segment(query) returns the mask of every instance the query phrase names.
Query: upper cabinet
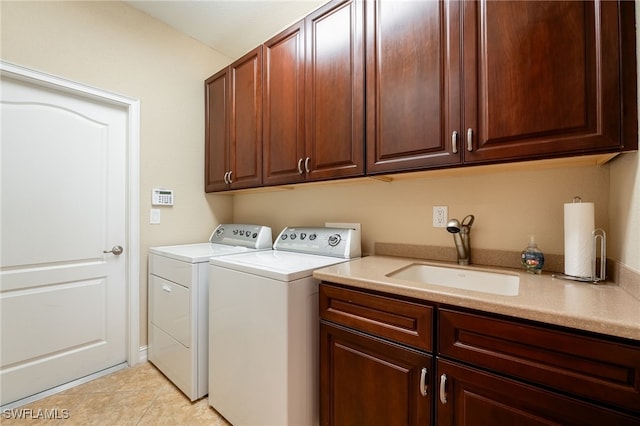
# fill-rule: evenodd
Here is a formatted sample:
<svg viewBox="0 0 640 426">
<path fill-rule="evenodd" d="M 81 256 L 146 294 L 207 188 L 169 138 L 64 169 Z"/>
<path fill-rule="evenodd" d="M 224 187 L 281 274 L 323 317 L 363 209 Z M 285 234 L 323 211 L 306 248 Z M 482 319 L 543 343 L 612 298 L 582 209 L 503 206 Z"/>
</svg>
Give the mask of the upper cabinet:
<svg viewBox="0 0 640 426">
<path fill-rule="evenodd" d="M 273 185 L 304 181 L 303 164 L 305 156 L 304 81 L 305 62 L 304 21 L 300 21 L 268 41 L 264 45 L 264 62 L 263 143 L 263 184 Z"/>
<path fill-rule="evenodd" d="M 205 123 L 205 191 L 210 192 L 259 186 L 262 181 L 262 47 L 260 46 L 205 81 L 205 108 L 206 112 Z"/>
<path fill-rule="evenodd" d="M 362 3 L 358 1 L 335 1 L 327 4 L 265 43 L 264 48 L 265 87 L 264 114 L 264 184 L 269 185 L 364 175 L 364 47 L 362 34 L 363 22 Z"/>
<path fill-rule="evenodd" d="M 450 94 L 447 88 L 452 85 L 448 80 L 447 67 L 448 53 L 452 48 L 448 43 L 449 24 L 448 20 L 450 3 L 434 1 L 406 2 L 376 0 L 365 3 L 366 15 L 366 116 L 367 173 L 380 173 L 403 170 L 412 170 L 461 163 L 461 153 L 452 151 L 447 135 L 450 126 L 450 102 L 459 103 L 459 94 Z"/>
<path fill-rule="evenodd" d="M 351 176 L 364 175 L 364 65 L 363 16 L 362 1 L 356 0 L 330 2 L 306 17 L 306 45 L 305 102 L 306 152 L 304 167 L 308 180 L 319 180 Z"/>
<path fill-rule="evenodd" d="M 616 152 L 638 149 L 635 25 L 635 4 L 627 1 L 458 1 L 332 0 L 207 81 L 206 168 L 206 191 L 213 191 L 437 168 Z"/>
<path fill-rule="evenodd" d="M 456 13 L 451 15 L 460 24 L 461 50 L 461 80 L 462 124 L 451 129 L 460 133 L 465 163 L 534 158 L 616 150 L 622 147 L 621 121 L 622 117 L 619 22 L 621 5 L 612 1 L 571 1 L 557 2 L 535 1 L 493 1 L 471 2 L 464 1 L 455 6 L 461 8 L 459 22 Z M 458 80 L 456 72 L 451 79 Z"/>
<path fill-rule="evenodd" d="M 628 2 L 597 1 L 591 2 L 499 1 L 396 2 L 378 0 L 367 3 L 367 173 L 371 174 L 468 164 L 513 161 L 637 149 L 637 112 L 635 104 L 635 64 L 623 55 L 633 55 L 633 36 L 628 28 L 633 28 L 633 5 Z"/>
</svg>

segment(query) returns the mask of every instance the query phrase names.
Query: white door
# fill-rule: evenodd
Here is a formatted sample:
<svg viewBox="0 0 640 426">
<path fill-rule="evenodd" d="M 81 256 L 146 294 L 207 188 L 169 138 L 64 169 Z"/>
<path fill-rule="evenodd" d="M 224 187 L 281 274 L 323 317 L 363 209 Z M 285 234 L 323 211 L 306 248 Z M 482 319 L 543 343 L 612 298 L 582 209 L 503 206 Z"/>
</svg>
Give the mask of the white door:
<svg viewBox="0 0 640 426">
<path fill-rule="evenodd" d="M 6 404 L 127 361 L 127 256 L 103 252 L 122 245 L 126 255 L 127 137 L 127 108 L 72 93 L 53 86 L 46 86 L 3 75 L 1 82 L 1 150 L 0 353 L 0 379 L 1 405 Z"/>
</svg>

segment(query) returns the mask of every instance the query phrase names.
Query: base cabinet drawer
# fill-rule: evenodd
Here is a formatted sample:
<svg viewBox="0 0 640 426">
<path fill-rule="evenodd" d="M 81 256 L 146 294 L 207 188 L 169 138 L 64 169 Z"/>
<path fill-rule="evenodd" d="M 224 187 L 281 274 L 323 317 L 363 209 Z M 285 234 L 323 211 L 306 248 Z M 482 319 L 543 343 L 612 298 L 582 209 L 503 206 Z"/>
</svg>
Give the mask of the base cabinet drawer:
<svg viewBox="0 0 640 426">
<path fill-rule="evenodd" d="M 489 373 L 452 362 L 438 359 L 436 375 L 437 381 L 436 422 L 437 426 L 462 425 L 564 425 L 601 426 L 608 425 L 625 426 L 640 425 L 639 418 L 594 405 Z"/>
<path fill-rule="evenodd" d="M 461 312 L 445 309 L 438 309 L 438 351 L 440 355 L 495 371 L 530 382 L 549 387 L 581 397 L 618 406 L 623 409 L 635 411 L 640 415 L 640 347 L 556 330 L 528 324 L 485 316 L 480 314 Z"/>
<path fill-rule="evenodd" d="M 432 334 L 434 310 L 431 306 L 404 300 L 323 284 L 319 289 L 320 314 L 322 318 L 345 326 L 427 351 L 431 351 L 433 344 Z"/>
</svg>

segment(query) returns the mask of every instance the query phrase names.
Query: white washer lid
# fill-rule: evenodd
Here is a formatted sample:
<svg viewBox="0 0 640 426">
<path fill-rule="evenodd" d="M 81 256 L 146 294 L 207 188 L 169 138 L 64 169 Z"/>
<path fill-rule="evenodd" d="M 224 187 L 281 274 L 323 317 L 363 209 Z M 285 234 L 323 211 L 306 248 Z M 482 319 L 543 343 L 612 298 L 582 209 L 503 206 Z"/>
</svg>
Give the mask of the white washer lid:
<svg viewBox="0 0 640 426">
<path fill-rule="evenodd" d="M 171 258 L 182 261 L 192 263 L 200 263 L 208 261 L 210 257 L 223 256 L 233 254 L 243 253 L 255 250 L 246 247 L 209 243 L 201 243 L 197 244 L 177 245 L 172 246 L 152 247 L 149 249 L 150 253 Z"/>
<path fill-rule="evenodd" d="M 327 266 L 348 261 L 348 259 L 326 256 L 320 256 L 301 253 L 272 250 L 273 251 L 258 251 L 209 259 L 210 266 L 221 267 L 281 281 L 288 282 L 303 278 L 312 276 L 314 270 Z M 215 272 L 211 271 L 210 276 L 215 279 Z"/>
</svg>

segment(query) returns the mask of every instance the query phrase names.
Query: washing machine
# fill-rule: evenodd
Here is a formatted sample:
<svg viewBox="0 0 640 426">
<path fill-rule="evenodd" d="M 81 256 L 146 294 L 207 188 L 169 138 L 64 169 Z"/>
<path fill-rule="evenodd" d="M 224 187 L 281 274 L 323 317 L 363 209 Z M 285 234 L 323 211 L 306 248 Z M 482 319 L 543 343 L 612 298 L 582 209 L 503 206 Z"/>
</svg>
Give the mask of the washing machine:
<svg viewBox="0 0 640 426">
<path fill-rule="evenodd" d="M 209 258 L 263 250 L 271 251 L 273 242 L 271 229 L 266 226 L 238 224 L 220 224 L 213 232 L 208 243 L 154 247 L 149 249 L 148 302 L 148 359 L 193 402 L 207 394 L 208 374 L 208 264 Z"/>
<path fill-rule="evenodd" d="M 318 372 L 318 287 L 319 281 L 311 276 L 315 269 L 346 261 L 361 256 L 360 231 L 353 229 L 306 227 L 288 228 L 279 234 L 271 250 L 209 259 L 210 306 L 209 343 L 209 404 L 233 425 L 315 425 L 319 423 Z"/>
</svg>

